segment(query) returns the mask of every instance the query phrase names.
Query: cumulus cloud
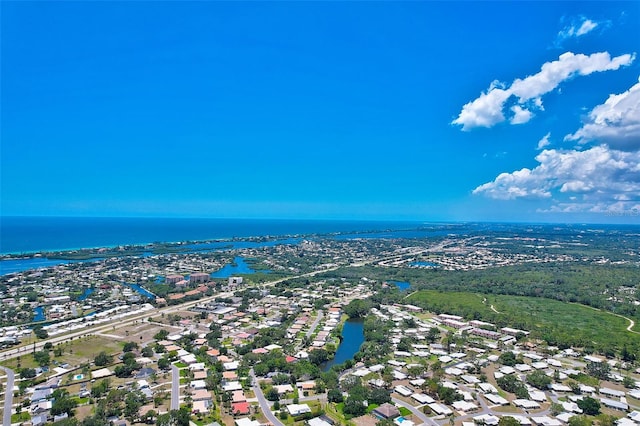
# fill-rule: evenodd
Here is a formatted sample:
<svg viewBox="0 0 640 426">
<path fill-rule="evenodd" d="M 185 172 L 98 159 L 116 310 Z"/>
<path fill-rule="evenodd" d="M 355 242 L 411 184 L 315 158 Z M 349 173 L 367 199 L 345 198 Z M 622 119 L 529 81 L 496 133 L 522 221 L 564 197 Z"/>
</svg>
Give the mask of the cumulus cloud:
<svg viewBox="0 0 640 426">
<path fill-rule="evenodd" d="M 611 94 L 603 104 L 597 106 L 588 114 L 582 127 L 574 133 L 567 135 L 564 139 L 570 141 L 576 141 L 582 144 L 592 141 L 597 141 L 601 143 L 605 143 L 614 148 L 624 150 L 631 150 L 640 149 L 640 77 L 639 82 L 623 93 L 617 94 Z"/>
<path fill-rule="evenodd" d="M 564 27 L 558 34 L 556 40 L 556 45 L 561 45 L 566 39 L 578 37 L 582 36 L 589 33 L 597 27 L 598 27 L 599 23 L 583 16 L 572 20 L 571 24 Z"/>
<path fill-rule="evenodd" d="M 461 126 L 464 131 L 477 127 L 491 127 L 506 120 L 504 112 L 506 103 L 513 97 L 517 103 L 510 108 L 511 115 L 509 119 L 512 124 L 521 124 L 531 119 L 533 115 L 533 110 L 543 110 L 542 96 L 558 87 L 562 82 L 579 75 L 585 76 L 595 72 L 600 72 L 619 69 L 632 63 L 636 55 L 626 54 L 612 58 L 608 52 L 602 52 L 589 55 L 567 52 L 559 56 L 558 60 L 544 63 L 539 72 L 523 79 L 516 79 L 508 86 L 494 82 L 490 86 L 486 92 L 482 92 L 478 98 L 464 105 L 459 115 L 452 123 Z"/>
<path fill-rule="evenodd" d="M 550 132 L 543 136 L 538 143 L 537 148 L 539 150 L 543 149 L 548 146 L 550 145 L 550 137 L 551 133 Z"/>
<path fill-rule="evenodd" d="M 601 145 L 583 151 L 571 150 L 544 150 L 535 158 L 539 165 L 532 169 L 525 168 L 511 173 L 502 173 L 494 181 L 478 186 L 472 193 L 486 195 L 491 198 L 509 200 L 521 198 L 550 198 L 555 195 L 570 197 L 579 196 L 584 203 L 593 205 L 600 203 L 606 205 L 640 199 L 640 152 L 631 152 L 615 150 L 605 145 Z"/>
<path fill-rule="evenodd" d="M 530 110 L 525 109 L 518 105 L 514 105 L 511 109 L 513 115 L 510 120 L 511 124 L 522 124 L 528 122 L 534 115 Z"/>
</svg>

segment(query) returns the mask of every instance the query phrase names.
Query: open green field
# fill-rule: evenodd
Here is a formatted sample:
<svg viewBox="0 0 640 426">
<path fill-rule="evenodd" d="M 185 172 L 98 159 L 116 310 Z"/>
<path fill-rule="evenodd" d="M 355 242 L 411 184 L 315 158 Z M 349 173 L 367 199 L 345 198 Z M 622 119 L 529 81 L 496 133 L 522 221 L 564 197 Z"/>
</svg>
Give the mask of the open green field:
<svg viewBox="0 0 640 426">
<path fill-rule="evenodd" d="M 482 319 L 493 323 L 500 327 L 508 326 L 531 331 L 531 337 L 545 340 L 550 344 L 569 345 L 583 347 L 592 347 L 597 351 L 610 350 L 619 351 L 625 343 L 629 349 L 640 348 L 640 335 L 626 330 L 629 324 L 627 320 L 610 313 L 574 303 L 569 303 L 543 298 L 501 295 L 488 295 L 465 292 L 440 292 L 433 290 L 421 290 L 409 296 L 406 301 L 437 313 L 448 313 L 462 315 L 469 319 Z M 495 308 L 496 312 L 491 309 L 491 304 Z"/>
</svg>

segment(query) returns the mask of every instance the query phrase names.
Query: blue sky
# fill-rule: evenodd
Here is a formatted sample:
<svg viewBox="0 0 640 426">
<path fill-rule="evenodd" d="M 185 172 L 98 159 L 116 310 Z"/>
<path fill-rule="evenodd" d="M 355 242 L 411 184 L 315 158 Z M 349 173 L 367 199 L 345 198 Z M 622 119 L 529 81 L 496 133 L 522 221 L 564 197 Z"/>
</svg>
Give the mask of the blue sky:
<svg viewBox="0 0 640 426">
<path fill-rule="evenodd" d="M 640 2 L 630 2 L 90 2 L 2 2 L 1 215 L 152 216 L 529 221 L 640 223 L 640 57 Z"/>
</svg>

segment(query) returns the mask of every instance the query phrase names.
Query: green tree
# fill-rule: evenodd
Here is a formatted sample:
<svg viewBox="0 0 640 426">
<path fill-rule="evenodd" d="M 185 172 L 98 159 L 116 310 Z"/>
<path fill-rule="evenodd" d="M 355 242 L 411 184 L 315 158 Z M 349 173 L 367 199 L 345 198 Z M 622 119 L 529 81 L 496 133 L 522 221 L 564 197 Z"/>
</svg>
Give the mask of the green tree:
<svg viewBox="0 0 640 426">
<path fill-rule="evenodd" d="M 354 395 L 349 395 L 344 403 L 343 412 L 352 416 L 357 417 L 365 414 L 367 408 L 364 404 L 364 400 Z"/>
<path fill-rule="evenodd" d="M 50 357 L 48 351 L 38 351 L 33 354 L 33 357 L 36 363 L 41 367 L 48 366 L 50 362 Z"/>
<path fill-rule="evenodd" d="M 20 377 L 24 379 L 28 379 L 36 377 L 36 373 L 35 369 L 31 368 L 25 368 L 20 370 Z"/>
<path fill-rule="evenodd" d="M 270 387 L 265 394 L 265 398 L 270 401 L 275 401 L 279 400 L 279 394 L 276 388 Z"/>
<path fill-rule="evenodd" d="M 331 389 L 327 392 L 327 399 L 329 402 L 338 403 L 343 402 L 344 398 L 342 393 L 339 389 L 335 388 Z"/>
<path fill-rule="evenodd" d="M 578 407 L 583 410 L 585 414 L 594 416 L 600 413 L 600 402 L 592 397 L 585 397 L 577 402 Z"/>
<path fill-rule="evenodd" d="M 324 349 L 315 349 L 315 350 L 309 352 L 309 361 L 315 365 L 319 365 L 325 362 L 329 359 L 328 354 L 328 352 Z"/>
<path fill-rule="evenodd" d="M 498 426 L 520 426 L 520 424 L 514 417 L 508 416 L 502 416 L 499 421 Z"/>
<path fill-rule="evenodd" d="M 610 372 L 610 367 L 608 363 L 604 362 L 589 362 L 586 367 L 587 374 L 602 380 L 608 380 Z"/>
<path fill-rule="evenodd" d="M 391 402 L 390 392 L 385 389 L 379 388 L 375 388 L 370 391 L 368 401 L 370 403 L 381 405 L 385 403 Z"/>
<path fill-rule="evenodd" d="M 167 330 L 163 329 L 162 329 L 156 333 L 153 337 L 155 340 L 160 341 L 164 340 L 168 337 L 169 333 Z"/>
<path fill-rule="evenodd" d="M 628 376 L 625 376 L 623 379 L 623 386 L 625 386 L 627 388 L 634 388 L 635 386 L 635 380 Z"/>
<path fill-rule="evenodd" d="M 112 356 L 108 354 L 104 351 L 101 351 L 94 359 L 94 364 L 97 366 L 105 366 L 110 364 L 114 361 L 113 360 Z"/>
<path fill-rule="evenodd" d="M 517 362 L 516 357 L 514 353 L 510 351 L 506 351 L 508 352 L 503 352 L 499 357 L 498 361 L 502 364 L 508 366 L 514 366 Z"/>
<path fill-rule="evenodd" d="M 169 360 L 165 357 L 163 355 L 158 361 L 158 368 L 160 368 L 162 370 L 167 370 L 169 369 L 171 364 Z"/>
<path fill-rule="evenodd" d="M 535 371 L 526 376 L 527 383 L 539 389 L 544 390 L 548 388 L 552 381 L 553 380 L 542 371 Z"/>
<path fill-rule="evenodd" d="M 51 410 L 51 414 L 55 416 L 65 413 L 70 416 L 74 415 L 73 414 L 73 409 L 77 406 L 77 402 L 69 397 L 68 391 L 61 389 L 57 389 L 53 392 L 52 396 L 54 400 L 52 406 Z"/>
<path fill-rule="evenodd" d="M 518 380 L 516 376 L 512 374 L 513 375 L 506 375 L 496 380 L 499 387 L 508 392 L 513 393 L 519 398 L 528 398 L 529 394 L 524 383 Z"/>
<path fill-rule="evenodd" d="M 138 344 L 134 342 L 126 342 L 123 347 L 123 352 L 128 353 L 126 352 L 131 352 L 137 349 L 138 348 Z"/>
<path fill-rule="evenodd" d="M 368 300 L 358 299 L 354 299 L 344 308 L 344 312 L 351 318 L 363 318 L 368 314 L 372 307 L 372 302 Z"/>
</svg>

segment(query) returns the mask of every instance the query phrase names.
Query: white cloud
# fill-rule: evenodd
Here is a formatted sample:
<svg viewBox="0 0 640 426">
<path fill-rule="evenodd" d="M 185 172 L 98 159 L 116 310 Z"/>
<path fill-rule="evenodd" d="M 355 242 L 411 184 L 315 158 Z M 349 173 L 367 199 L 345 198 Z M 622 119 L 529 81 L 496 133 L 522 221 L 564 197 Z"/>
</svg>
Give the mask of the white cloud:
<svg viewBox="0 0 640 426">
<path fill-rule="evenodd" d="M 528 122 L 534 115 L 530 110 L 524 109 L 519 105 L 515 105 L 510 109 L 513 113 L 511 120 L 510 119 L 511 124 L 522 124 Z"/>
<path fill-rule="evenodd" d="M 598 23 L 588 19 L 585 19 L 575 33 L 577 37 L 578 36 L 581 36 L 587 34 L 598 26 Z"/>
<path fill-rule="evenodd" d="M 640 199 L 640 152 L 629 152 L 612 149 L 605 145 L 601 145 L 583 151 L 569 150 L 544 150 L 535 158 L 540 164 L 532 169 L 525 168 L 511 173 L 502 173 L 495 180 L 477 187 L 472 193 L 482 194 L 491 198 L 507 200 L 521 198 L 550 198 L 555 195 L 569 197 L 579 195 L 584 203 L 603 203 L 609 205 L 627 200 Z"/>
<path fill-rule="evenodd" d="M 578 75 L 588 75 L 592 73 L 618 69 L 633 62 L 635 55 L 625 54 L 612 58 L 608 52 L 602 52 L 588 55 L 567 52 L 559 56 L 558 60 L 546 63 L 542 65 L 540 72 L 522 79 L 515 79 L 509 87 L 492 83 L 487 91 L 482 93 L 478 98 L 464 105 L 459 115 L 451 124 L 461 125 L 464 131 L 477 127 L 490 127 L 501 122 L 505 121 L 504 109 L 507 102 L 512 96 L 516 98 L 517 104 L 510 109 L 513 114 L 510 119 L 513 125 L 528 121 L 532 115 L 532 109 L 543 110 L 541 96 L 553 90 L 564 81 Z M 531 115 L 527 117 L 525 111 Z"/>
<path fill-rule="evenodd" d="M 620 94 L 611 94 L 604 103 L 595 107 L 588 115 L 583 126 L 574 133 L 565 136 L 565 140 L 576 141 L 583 143 L 596 140 L 617 149 L 627 150 L 640 149 L 640 77 L 639 82 L 626 91 Z"/>
<path fill-rule="evenodd" d="M 571 38 L 577 38 L 586 35 L 598 27 L 604 25 L 606 27 L 608 23 L 607 21 L 601 22 L 597 22 L 582 16 L 572 19 L 570 24 L 566 26 L 558 32 L 554 45 L 560 48 L 564 41 Z"/>
<path fill-rule="evenodd" d="M 549 132 L 543 138 L 542 137 L 538 143 L 537 148 L 538 149 L 540 150 L 550 145 L 550 137 L 551 133 Z"/>
</svg>

